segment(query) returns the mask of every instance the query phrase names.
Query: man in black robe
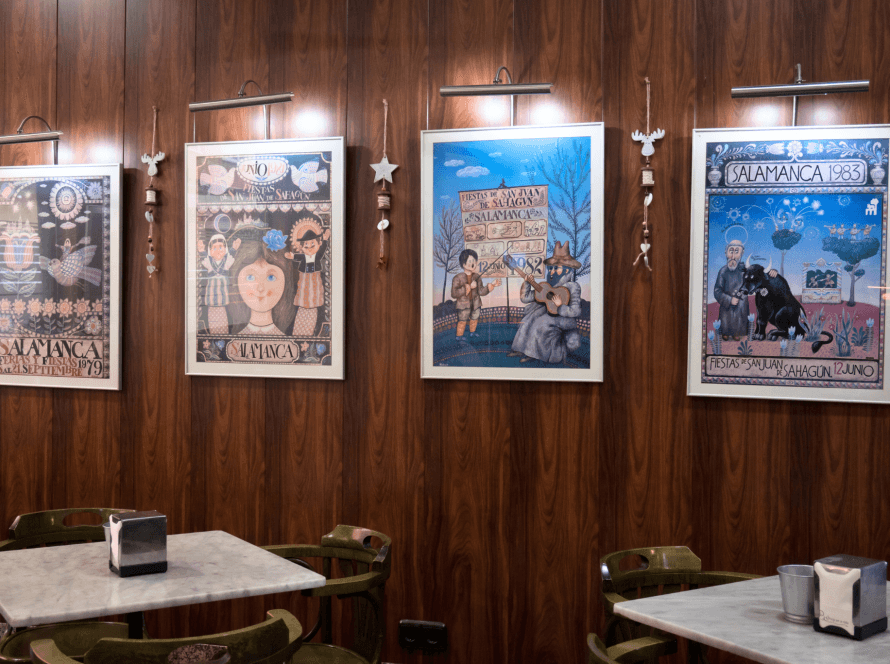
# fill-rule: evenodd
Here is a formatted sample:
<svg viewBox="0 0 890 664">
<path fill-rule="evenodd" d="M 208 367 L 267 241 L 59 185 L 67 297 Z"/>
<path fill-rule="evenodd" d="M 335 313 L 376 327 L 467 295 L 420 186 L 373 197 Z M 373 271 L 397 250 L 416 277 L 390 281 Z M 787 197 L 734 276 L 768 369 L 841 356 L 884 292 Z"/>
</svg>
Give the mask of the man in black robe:
<svg viewBox="0 0 890 664">
<path fill-rule="evenodd" d="M 714 296 L 719 305 L 720 334 L 725 341 L 731 337 L 737 341 L 741 336 L 747 336 L 748 326 L 749 305 L 748 296 L 739 296 L 737 292 L 743 283 L 744 271 L 740 267 L 742 257 L 744 253 L 744 247 L 739 240 L 732 240 L 727 246 L 725 251 L 727 264 L 719 270 L 713 289 Z"/>
</svg>

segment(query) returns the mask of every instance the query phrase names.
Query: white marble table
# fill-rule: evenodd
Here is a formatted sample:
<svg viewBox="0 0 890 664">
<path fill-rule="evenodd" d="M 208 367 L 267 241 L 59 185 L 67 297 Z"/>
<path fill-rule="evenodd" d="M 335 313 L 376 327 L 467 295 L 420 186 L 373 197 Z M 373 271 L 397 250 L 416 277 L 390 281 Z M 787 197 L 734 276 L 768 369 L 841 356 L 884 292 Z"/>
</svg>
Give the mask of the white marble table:
<svg viewBox="0 0 890 664">
<path fill-rule="evenodd" d="M 222 531 L 212 531 L 167 536 L 168 572 L 120 579 L 108 567 L 108 548 L 106 542 L 41 548 L 0 553 L 0 612 L 12 627 L 21 627 L 126 613 L 134 617 L 141 611 L 298 590 L 325 586 L 324 577 Z M 137 626 L 141 633 L 141 614 Z"/>
<path fill-rule="evenodd" d="M 890 632 L 884 632 L 862 641 L 816 632 L 811 626 L 792 623 L 784 619 L 779 577 L 774 576 L 630 601 L 614 605 L 617 614 L 680 636 L 766 664 L 873 664 L 890 661 Z M 890 609 L 890 593 L 888 593 L 888 609 Z"/>
</svg>

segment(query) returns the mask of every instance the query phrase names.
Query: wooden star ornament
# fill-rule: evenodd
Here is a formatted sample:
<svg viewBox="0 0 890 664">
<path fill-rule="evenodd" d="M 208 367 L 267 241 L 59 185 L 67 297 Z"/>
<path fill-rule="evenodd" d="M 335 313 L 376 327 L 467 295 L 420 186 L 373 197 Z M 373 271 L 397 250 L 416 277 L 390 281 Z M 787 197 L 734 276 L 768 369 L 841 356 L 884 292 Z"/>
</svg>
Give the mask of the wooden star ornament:
<svg viewBox="0 0 890 664">
<path fill-rule="evenodd" d="M 375 173 L 374 183 L 384 179 L 391 183 L 393 182 L 392 177 L 392 172 L 399 166 L 390 162 L 385 154 L 379 163 L 369 165 L 374 169 Z"/>
</svg>

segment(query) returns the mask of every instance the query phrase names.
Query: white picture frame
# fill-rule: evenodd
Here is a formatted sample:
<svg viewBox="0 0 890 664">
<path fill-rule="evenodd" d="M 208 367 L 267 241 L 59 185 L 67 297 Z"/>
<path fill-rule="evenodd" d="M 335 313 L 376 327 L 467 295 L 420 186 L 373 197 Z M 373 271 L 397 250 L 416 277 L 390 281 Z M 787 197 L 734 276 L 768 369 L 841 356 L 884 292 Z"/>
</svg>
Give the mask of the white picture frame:
<svg viewBox="0 0 890 664">
<path fill-rule="evenodd" d="M 0 385 L 109 390 L 121 390 L 121 264 L 122 164 L 0 167 Z"/>
<path fill-rule="evenodd" d="M 887 289 L 887 159 L 890 125 L 863 126 L 723 129 L 696 129 L 693 135 L 688 361 L 688 395 L 697 396 L 888 403 L 890 394 L 884 373 Z M 733 257 L 741 251 L 740 260 L 732 270 Z"/>
<path fill-rule="evenodd" d="M 423 131 L 421 143 L 422 202 L 421 265 L 422 378 L 555 381 L 602 381 L 603 259 L 603 123 Z M 561 279 L 570 304 L 554 305 L 554 314 L 540 312 L 541 302 L 521 300 L 535 295 L 530 283 L 518 275 L 520 270 L 531 272 L 539 288 L 550 273 L 558 286 Z M 465 249 L 475 252 L 479 272 L 466 272 L 469 261 L 462 266 L 460 252 Z M 469 293 L 463 279 L 477 285 L 472 298 Z"/>
<path fill-rule="evenodd" d="M 345 378 L 344 335 L 344 189 L 345 145 L 343 137 L 328 138 L 186 144 L 185 152 L 186 286 L 186 373 L 190 375 L 330 379 Z"/>
</svg>

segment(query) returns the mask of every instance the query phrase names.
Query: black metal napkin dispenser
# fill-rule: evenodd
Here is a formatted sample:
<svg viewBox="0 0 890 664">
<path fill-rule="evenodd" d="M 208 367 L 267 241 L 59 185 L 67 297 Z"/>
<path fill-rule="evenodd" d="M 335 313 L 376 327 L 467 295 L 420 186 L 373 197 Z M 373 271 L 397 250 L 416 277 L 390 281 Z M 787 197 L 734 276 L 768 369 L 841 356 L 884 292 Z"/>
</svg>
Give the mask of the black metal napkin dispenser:
<svg viewBox="0 0 890 664">
<path fill-rule="evenodd" d="M 887 562 L 843 554 L 820 559 L 814 562 L 814 630 L 836 634 L 860 640 L 887 630 Z"/>
<path fill-rule="evenodd" d="M 155 511 L 118 513 L 113 515 L 109 519 L 110 537 L 110 553 L 109 568 L 121 577 L 167 572 L 166 550 L 167 528 L 167 517 Z"/>
</svg>

